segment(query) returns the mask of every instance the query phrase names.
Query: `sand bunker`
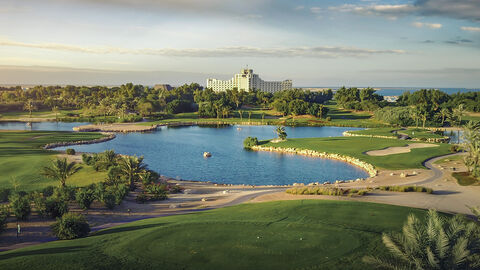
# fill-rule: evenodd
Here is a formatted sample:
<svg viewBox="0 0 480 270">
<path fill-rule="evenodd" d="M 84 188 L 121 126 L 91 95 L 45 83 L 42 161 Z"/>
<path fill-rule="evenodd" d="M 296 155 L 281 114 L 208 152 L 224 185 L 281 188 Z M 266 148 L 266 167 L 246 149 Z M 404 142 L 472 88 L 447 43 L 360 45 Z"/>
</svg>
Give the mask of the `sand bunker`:
<svg viewBox="0 0 480 270">
<path fill-rule="evenodd" d="M 390 155 L 394 154 L 407 153 L 411 151 L 411 149 L 418 148 L 438 147 L 439 146 L 434 144 L 418 143 L 413 143 L 415 144 L 410 144 L 406 146 L 400 147 L 390 147 L 380 150 L 376 150 L 365 152 L 365 154 L 372 156 L 383 156 Z"/>
</svg>

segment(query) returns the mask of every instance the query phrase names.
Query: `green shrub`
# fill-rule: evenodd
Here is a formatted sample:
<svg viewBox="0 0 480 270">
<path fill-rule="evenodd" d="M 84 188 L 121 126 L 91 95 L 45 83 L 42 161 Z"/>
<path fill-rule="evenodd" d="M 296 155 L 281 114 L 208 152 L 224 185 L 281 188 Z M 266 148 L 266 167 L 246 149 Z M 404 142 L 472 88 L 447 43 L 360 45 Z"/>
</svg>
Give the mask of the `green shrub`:
<svg viewBox="0 0 480 270">
<path fill-rule="evenodd" d="M 257 137 L 248 137 L 244 140 L 243 144 L 245 149 L 246 148 L 249 149 L 253 147 L 254 146 L 258 145 L 258 141 Z"/>
<path fill-rule="evenodd" d="M 60 218 L 56 220 L 58 221 L 51 226 L 52 230 L 56 237 L 63 240 L 68 239 L 73 239 L 87 236 L 90 231 L 90 227 L 87 221 L 84 216 L 79 214 L 73 213 L 66 213 Z"/>
<path fill-rule="evenodd" d="M 331 117 L 329 115 L 327 118 L 326 116 L 326 121 L 329 122 L 331 121 Z"/>
<path fill-rule="evenodd" d="M 72 187 L 68 186 L 63 186 L 65 187 L 59 187 L 55 188 L 53 193 L 53 197 L 57 198 L 60 200 L 65 201 L 69 202 L 67 201 L 75 200 L 76 189 Z"/>
<path fill-rule="evenodd" d="M 120 205 L 126 195 L 128 194 L 129 190 L 129 186 L 128 186 L 124 184 L 120 184 L 122 185 L 115 186 L 111 186 L 107 188 L 107 192 L 108 192 L 112 193 L 115 197 L 115 204 Z"/>
<path fill-rule="evenodd" d="M 18 220 L 26 220 L 30 214 L 31 212 L 31 208 L 29 199 L 25 196 L 24 196 L 15 195 L 10 197 L 11 206 L 14 214 Z"/>
<path fill-rule="evenodd" d="M 460 151 L 460 147 L 457 145 L 451 145 L 450 148 L 450 152 L 455 153 L 459 152 Z"/>
<path fill-rule="evenodd" d="M 103 195 L 103 199 L 102 201 L 107 208 L 111 210 L 116 206 L 116 198 L 115 194 L 111 191 L 106 191 Z"/>
<path fill-rule="evenodd" d="M 135 197 L 136 202 L 142 204 L 146 202 L 147 200 L 148 202 L 148 198 L 145 194 L 141 193 L 142 194 L 137 195 L 136 199 Z"/>
<path fill-rule="evenodd" d="M 2 188 L 1 190 L 0 188 L 0 203 L 4 202 L 8 202 L 10 194 L 11 194 L 11 189 L 6 188 Z"/>
<path fill-rule="evenodd" d="M 163 200 L 167 199 L 167 191 L 168 189 L 166 185 L 164 184 L 152 184 L 145 187 L 146 192 L 149 194 L 152 200 Z"/>
<path fill-rule="evenodd" d="M 76 153 L 77 152 L 73 149 L 71 148 L 67 148 L 69 149 L 66 149 L 66 154 L 69 155 L 75 155 Z"/>
<path fill-rule="evenodd" d="M 45 217 L 49 214 L 47 212 L 46 209 L 46 199 L 43 195 L 42 193 L 34 192 L 31 197 L 35 207 L 35 209 L 40 216 Z"/>
<path fill-rule="evenodd" d="M 76 200 L 83 209 L 90 209 L 91 204 L 92 204 L 95 199 L 95 194 L 94 190 L 85 188 L 86 189 L 81 189 L 77 190 L 76 196 Z"/>
<path fill-rule="evenodd" d="M 55 188 L 54 186 L 48 186 L 44 188 L 41 191 L 41 193 L 44 195 L 42 196 L 48 197 L 52 196 L 54 192 Z"/>
<path fill-rule="evenodd" d="M 6 230 L 7 226 L 7 221 L 8 217 L 10 214 L 9 208 L 4 206 L 0 207 L 0 233 Z"/>
<path fill-rule="evenodd" d="M 92 156 L 84 153 L 83 155 L 82 153 L 82 162 L 87 165 L 91 166 L 92 164 Z"/>
<path fill-rule="evenodd" d="M 331 187 L 320 187 L 316 186 L 314 187 L 308 186 L 310 187 L 300 187 L 287 189 L 286 192 L 287 193 L 295 195 L 318 195 L 341 196 L 352 196 L 354 195 L 363 196 L 367 194 L 368 190 L 346 189 Z"/>
<path fill-rule="evenodd" d="M 422 192 L 430 194 L 433 193 L 433 189 L 420 186 L 382 186 L 377 189 L 379 189 L 384 191 L 399 192 Z"/>
<path fill-rule="evenodd" d="M 171 185 L 173 186 L 169 186 L 168 190 L 170 194 L 175 194 L 179 193 L 183 191 L 183 188 L 179 185 Z"/>
<path fill-rule="evenodd" d="M 47 213 L 49 217 L 54 218 L 60 217 L 62 216 L 69 211 L 68 204 L 67 202 L 60 199 L 61 198 L 50 197 L 48 198 L 47 198 L 45 203 L 46 205 L 46 213 Z"/>
</svg>

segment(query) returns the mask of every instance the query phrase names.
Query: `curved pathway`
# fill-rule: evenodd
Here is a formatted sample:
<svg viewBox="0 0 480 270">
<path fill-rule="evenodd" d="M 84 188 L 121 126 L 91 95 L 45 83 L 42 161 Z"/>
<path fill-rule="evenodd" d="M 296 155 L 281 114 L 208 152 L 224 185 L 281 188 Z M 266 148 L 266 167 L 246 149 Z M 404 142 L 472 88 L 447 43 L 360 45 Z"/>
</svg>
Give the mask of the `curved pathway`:
<svg viewBox="0 0 480 270">
<path fill-rule="evenodd" d="M 461 153 L 456 153 L 442 156 L 433 158 L 430 159 L 425 161 L 423 165 L 427 168 L 433 171 L 434 175 L 424 180 L 415 183 L 415 184 L 420 185 L 431 183 L 439 179 L 444 176 L 444 172 L 433 165 L 436 161 L 449 157 L 461 155 L 462 155 L 466 154 L 463 152 L 459 152 Z"/>
</svg>

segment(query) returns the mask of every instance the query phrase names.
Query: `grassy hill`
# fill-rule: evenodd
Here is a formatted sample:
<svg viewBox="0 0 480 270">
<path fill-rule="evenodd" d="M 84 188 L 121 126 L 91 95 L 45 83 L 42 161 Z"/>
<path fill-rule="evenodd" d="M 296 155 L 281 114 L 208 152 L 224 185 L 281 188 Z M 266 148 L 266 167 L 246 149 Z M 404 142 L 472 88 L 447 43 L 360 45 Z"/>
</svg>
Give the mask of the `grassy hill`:
<svg viewBox="0 0 480 270">
<path fill-rule="evenodd" d="M 380 255 L 385 252 L 381 239 L 381 233 L 394 230 L 399 231 L 410 212 L 420 217 L 424 217 L 425 211 L 416 209 L 380 204 L 342 201 L 298 200 L 243 205 L 185 215 L 148 219 L 100 231 L 87 238 L 64 241 L 57 241 L 7 252 L 0 253 L 0 269 L 185 269 L 364 269 L 369 268 L 360 261 L 364 255 Z"/>
<path fill-rule="evenodd" d="M 66 142 L 97 139 L 102 137 L 103 135 L 99 133 L 84 133 L 62 132 L 40 131 L 0 131 L 0 188 L 12 188 L 15 181 L 18 185 L 17 189 L 27 191 L 39 189 L 51 185 L 59 185 L 56 181 L 43 177 L 40 173 L 43 167 L 49 165 L 50 161 L 55 158 L 56 152 L 45 150 L 41 146 L 54 142 Z M 90 167 L 84 167 L 69 179 L 68 184 L 75 186 L 87 185 L 104 179 L 106 173 L 100 173 L 96 172 Z"/>
</svg>

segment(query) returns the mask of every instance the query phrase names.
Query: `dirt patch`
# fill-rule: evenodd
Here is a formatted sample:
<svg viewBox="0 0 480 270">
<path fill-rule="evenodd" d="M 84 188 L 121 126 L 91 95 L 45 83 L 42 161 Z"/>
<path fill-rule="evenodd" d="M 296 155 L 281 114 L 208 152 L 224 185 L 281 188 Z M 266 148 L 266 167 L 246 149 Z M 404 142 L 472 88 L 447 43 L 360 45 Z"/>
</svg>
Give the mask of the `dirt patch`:
<svg viewBox="0 0 480 270">
<path fill-rule="evenodd" d="M 365 152 L 365 154 L 372 156 L 384 156 L 403 153 L 409 153 L 412 149 L 417 148 L 421 148 L 438 147 L 438 145 L 433 144 L 419 143 L 416 143 L 412 144 L 408 144 L 407 146 L 399 147 L 390 147 L 380 150 L 374 150 Z"/>
</svg>

